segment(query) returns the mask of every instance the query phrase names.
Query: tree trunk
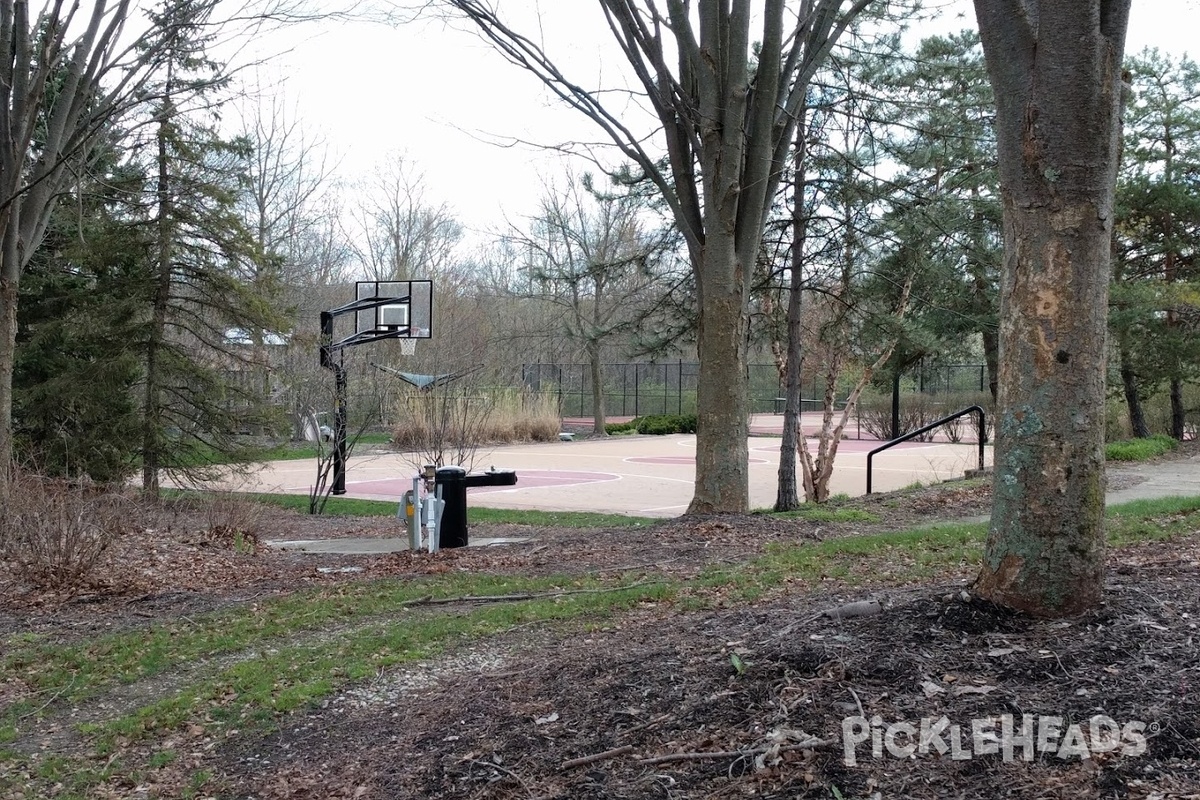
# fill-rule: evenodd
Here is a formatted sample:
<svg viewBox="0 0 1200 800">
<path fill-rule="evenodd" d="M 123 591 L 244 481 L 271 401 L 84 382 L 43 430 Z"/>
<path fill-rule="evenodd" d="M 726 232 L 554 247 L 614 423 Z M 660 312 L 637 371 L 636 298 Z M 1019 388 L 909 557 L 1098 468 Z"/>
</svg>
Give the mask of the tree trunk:
<svg viewBox="0 0 1200 800">
<path fill-rule="evenodd" d="M 3 255 L 4 264 L 0 265 L 0 424 L 0 492 L 0 506 L 7 503 L 13 464 L 12 392 L 15 357 L 15 342 L 17 330 L 17 310 L 18 276 L 9 274 L 7 253 Z"/>
<path fill-rule="evenodd" d="M 746 332 L 745 301 L 739 284 L 719 294 L 710 285 L 703 298 L 698 331 L 699 366 L 697 388 L 697 414 L 698 418 L 695 491 L 688 514 L 743 513 L 749 509 L 748 424 L 748 388 L 746 360 Z"/>
<path fill-rule="evenodd" d="M 1137 378 L 1132 363 L 1131 355 L 1123 341 L 1120 345 L 1120 374 L 1122 382 L 1124 396 L 1127 404 L 1129 419 L 1133 436 L 1139 438 L 1148 438 L 1151 434 L 1145 419 L 1144 410 L 1142 406 Z"/>
<path fill-rule="evenodd" d="M 1104 379 L 1106 368 L 1106 300 L 1111 216 L 1101 216 L 1094 205 L 1083 204 L 1048 214 L 1037 208 L 1023 209 L 1005 198 L 1006 255 L 1001 298 L 1001 358 L 992 522 L 977 591 L 989 599 L 1037 614 L 1077 613 L 1098 603 L 1102 586 L 1104 549 Z"/>
<path fill-rule="evenodd" d="M 987 371 L 987 387 L 993 403 L 997 401 L 998 396 L 999 348 L 999 339 L 997 331 L 993 328 L 987 327 L 981 333 L 982 337 L 984 358 Z"/>
<path fill-rule="evenodd" d="M 1173 377 L 1170 383 L 1170 435 L 1178 441 L 1183 441 L 1186 433 L 1186 416 L 1183 395 L 1183 382 L 1177 377 Z"/>
<path fill-rule="evenodd" d="M 1107 307 L 1115 186 L 1120 136 L 1121 66 L 1130 0 L 974 0 L 987 64 L 997 103 L 996 123 L 1005 243 L 1000 288 L 1000 367 L 992 518 L 976 592 L 986 599 L 1037 615 L 1058 616 L 1079 613 L 1100 603 L 1104 566 L 1104 456 Z"/>
<path fill-rule="evenodd" d="M 797 450 L 804 435 L 802 424 L 801 378 L 803 365 L 802 330 L 801 326 L 804 255 L 804 249 L 807 238 L 807 226 L 805 165 L 807 157 L 807 107 L 802 107 L 798 116 L 793 156 L 794 176 L 792 231 L 786 338 L 785 404 L 777 483 L 777 497 L 773 510 L 780 512 L 793 510 L 800 505 L 796 470 Z"/>
<path fill-rule="evenodd" d="M 606 416 L 604 404 L 604 390 L 600 347 L 598 341 L 589 340 L 587 344 L 587 351 L 591 376 L 593 400 L 593 432 L 599 436 L 606 436 Z"/>
<path fill-rule="evenodd" d="M 891 439 L 894 440 L 900 437 L 901 433 L 900 426 L 900 392 L 901 380 L 903 372 L 901 365 L 901 359 L 898 358 L 893 370 L 892 381 L 891 404 Z"/>
<path fill-rule="evenodd" d="M 160 489 L 159 478 L 162 451 L 161 438 L 164 434 L 160 357 L 164 341 L 171 286 L 172 259 L 171 204 L 168 144 L 168 133 L 172 112 L 171 103 L 172 83 L 169 65 L 164 104 L 160 115 L 156 137 L 158 169 L 156 199 L 158 205 L 155 232 L 158 240 L 155 257 L 152 308 L 145 353 L 145 378 L 142 427 L 142 490 L 149 495 L 157 498 Z"/>
</svg>

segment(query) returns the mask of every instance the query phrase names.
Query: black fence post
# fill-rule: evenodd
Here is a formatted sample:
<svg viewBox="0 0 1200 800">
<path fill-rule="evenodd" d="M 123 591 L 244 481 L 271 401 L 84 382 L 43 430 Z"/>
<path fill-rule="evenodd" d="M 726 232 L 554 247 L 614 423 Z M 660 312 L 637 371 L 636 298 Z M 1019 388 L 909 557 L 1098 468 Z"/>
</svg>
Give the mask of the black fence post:
<svg viewBox="0 0 1200 800">
<path fill-rule="evenodd" d="M 636 363 L 633 368 L 634 370 L 634 417 L 640 416 L 640 368 Z"/>
<path fill-rule="evenodd" d="M 682 359 L 679 359 L 678 364 L 677 380 L 678 388 L 677 398 L 678 408 L 677 413 L 682 415 L 683 374 L 683 364 Z"/>
</svg>

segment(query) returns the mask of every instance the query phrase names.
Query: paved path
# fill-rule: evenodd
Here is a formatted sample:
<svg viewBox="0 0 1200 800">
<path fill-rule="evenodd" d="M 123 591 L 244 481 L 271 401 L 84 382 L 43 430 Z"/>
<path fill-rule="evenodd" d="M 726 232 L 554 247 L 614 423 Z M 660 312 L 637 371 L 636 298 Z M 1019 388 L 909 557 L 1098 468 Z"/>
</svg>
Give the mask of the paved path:
<svg viewBox="0 0 1200 800">
<path fill-rule="evenodd" d="M 1129 476 L 1143 479 L 1138 483 L 1128 488 L 1112 491 L 1106 495 L 1106 502 L 1109 506 L 1144 499 L 1154 499 L 1176 496 L 1200 496 L 1200 455 L 1191 458 L 1155 463 L 1124 465 L 1110 467 L 1110 474 L 1116 476 Z"/>
</svg>

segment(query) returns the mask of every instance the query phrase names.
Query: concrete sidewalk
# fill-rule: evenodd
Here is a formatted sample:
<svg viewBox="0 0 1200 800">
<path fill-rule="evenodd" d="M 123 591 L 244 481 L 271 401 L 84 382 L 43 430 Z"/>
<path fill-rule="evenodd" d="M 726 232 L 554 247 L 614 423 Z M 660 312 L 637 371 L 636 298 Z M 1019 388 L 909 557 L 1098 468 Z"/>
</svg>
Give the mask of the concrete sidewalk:
<svg viewBox="0 0 1200 800">
<path fill-rule="evenodd" d="M 1115 505 L 1137 500 L 1181 496 L 1187 497 L 1200 496 L 1200 455 L 1189 458 L 1153 463 L 1124 465 L 1110 467 L 1108 474 L 1112 477 L 1120 476 L 1141 480 L 1134 485 L 1127 488 L 1111 491 L 1106 494 L 1106 505 Z"/>
</svg>

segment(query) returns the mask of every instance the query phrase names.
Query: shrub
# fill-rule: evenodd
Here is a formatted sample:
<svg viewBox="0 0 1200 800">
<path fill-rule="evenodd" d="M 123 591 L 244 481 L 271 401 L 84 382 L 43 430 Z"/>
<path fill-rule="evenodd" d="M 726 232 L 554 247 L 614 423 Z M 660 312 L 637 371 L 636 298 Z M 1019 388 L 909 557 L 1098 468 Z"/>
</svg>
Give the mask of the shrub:
<svg viewBox="0 0 1200 800">
<path fill-rule="evenodd" d="M 233 492 L 215 492 L 203 494 L 199 507 L 204 523 L 203 538 L 206 543 L 240 552 L 253 553 L 259 548 L 259 531 L 266 509 L 264 505 L 251 499 Z"/>
<path fill-rule="evenodd" d="M 9 500 L 0 521 L 0 557 L 11 563 L 17 576 L 39 588 L 69 590 L 81 588 L 101 564 L 106 551 L 119 534 L 129 514 L 130 501 L 122 496 L 46 478 L 18 473 L 10 485 Z"/>
<path fill-rule="evenodd" d="M 556 441 L 562 427 L 555 398 L 542 394 L 523 393 L 515 390 L 478 388 L 470 393 L 453 394 L 443 389 L 428 393 L 412 393 L 406 396 L 396 409 L 397 422 L 392 433 L 392 442 L 398 449 L 417 452 L 427 452 L 433 455 L 453 450 L 469 449 L 479 445 L 528 441 Z"/>
<path fill-rule="evenodd" d="M 695 433 L 697 425 L 697 418 L 695 414 L 669 414 L 665 415 L 650 415 L 638 418 L 634 422 L 638 433 L 652 435 L 667 435 L 677 433 Z"/>
<path fill-rule="evenodd" d="M 985 393 L 902 394 L 900 405 L 900 435 L 904 435 L 934 422 L 943 417 L 973 405 L 978 405 L 985 409 L 989 442 L 993 428 L 993 406 L 989 392 Z M 876 439 L 888 440 L 892 439 L 892 412 L 890 395 L 864 394 L 860 400 L 857 411 L 860 427 Z M 917 437 L 918 441 L 932 441 L 939 433 L 955 443 L 965 440 L 978 441 L 978 421 L 975 415 L 957 419 Z"/>
<path fill-rule="evenodd" d="M 638 432 L 637 423 L 637 419 L 626 422 L 616 423 L 606 423 L 605 428 L 606 432 L 610 435 L 622 435 Z"/>
</svg>

